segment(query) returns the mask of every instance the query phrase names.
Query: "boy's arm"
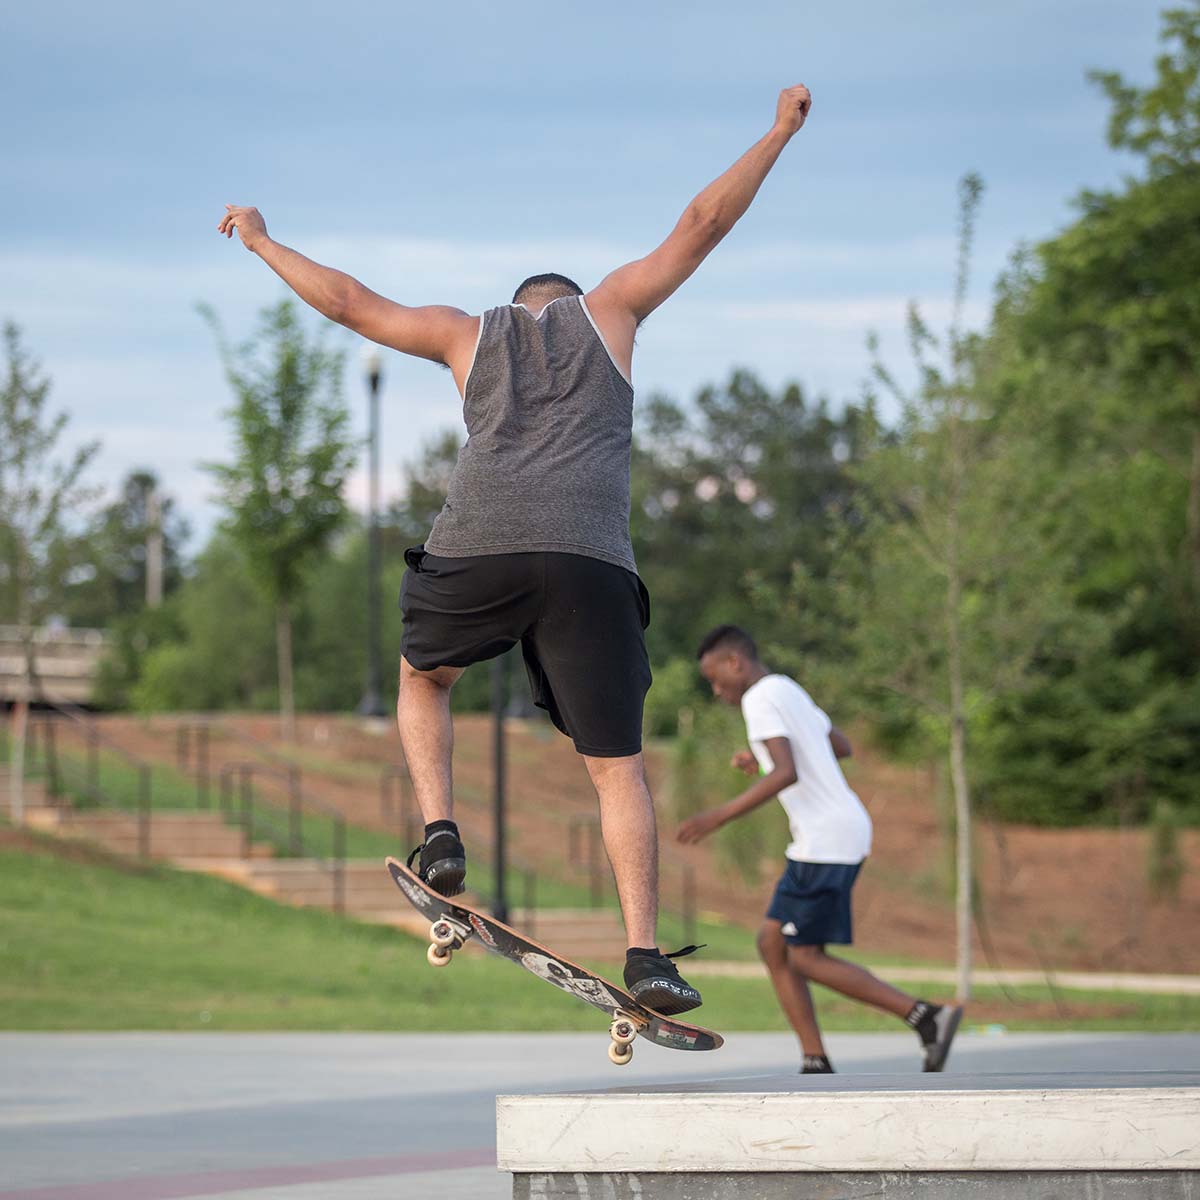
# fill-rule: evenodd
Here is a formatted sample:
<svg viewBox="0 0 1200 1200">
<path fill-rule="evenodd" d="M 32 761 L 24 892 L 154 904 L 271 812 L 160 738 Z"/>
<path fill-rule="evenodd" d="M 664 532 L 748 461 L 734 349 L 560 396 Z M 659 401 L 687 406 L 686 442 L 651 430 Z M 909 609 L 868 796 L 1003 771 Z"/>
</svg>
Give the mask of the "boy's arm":
<svg viewBox="0 0 1200 1200">
<path fill-rule="evenodd" d="M 829 740 L 836 758 L 841 759 L 848 758 L 853 755 L 853 748 L 848 738 L 836 727 L 832 727 L 829 734 Z"/>
<path fill-rule="evenodd" d="M 408 307 L 378 295 L 347 274 L 319 264 L 269 237 L 262 216 L 256 208 L 226 205 L 227 211 L 217 230 L 230 238 L 236 229 L 243 244 L 275 271 L 301 299 L 331 320 L 348 327 L 372 341 L 410 354 L 454 367 L 459 360 L 472 353 L 480 319 L 448 306 Z"/>
<path fill-rule="evenodd" d="M 770 131 L 692 200 L 668 238 L 647 256 L 612 271 L 586 298 L 587 306 L 604 332 L 614 356 L 627 372 L 632 360 L 633 340 L 637 325 L 675 292 L 728 233 L 747 210 L 765 178 L 789 140 L 803 126 L 811 106 L 811 95 L 805 86 L 799 85 L 785 89 L 779 96 L 775 121 Z"/>
<path fill-rule="evenodd" d="M 730 821 L 751 811 L 777 795 L 780 791 L 796 782 L 797 776 L 789 739 L 783 736 L 767 739 L 764 744 L 772 760 L 772 770 L 739 795 L 725 804 L 691 818 L 682 823 L 677 833 L 677 840 L 685 844 L 693 844 Z"/>
</svg>

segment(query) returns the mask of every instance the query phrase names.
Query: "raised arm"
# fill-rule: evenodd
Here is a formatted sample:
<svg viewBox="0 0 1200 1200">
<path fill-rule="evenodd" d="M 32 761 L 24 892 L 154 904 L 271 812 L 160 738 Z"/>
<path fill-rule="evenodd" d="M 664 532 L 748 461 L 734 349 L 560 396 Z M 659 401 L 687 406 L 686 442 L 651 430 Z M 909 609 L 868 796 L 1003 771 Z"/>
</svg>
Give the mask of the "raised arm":
<svg viewBox="0 0 1200 1200">
<path fill-rule="evenodd" d="M 231 238 L 235 229 L 246 248 L 260 257 L 304 301 L 331 320 L 348 327 L 373 342 L 450 366 L 461 389 L 477 335 L 479 318 L 448 306 L 408 307 L 378 295 L 347 274 L 319 264 L 269 237 L 263 218 L 256 208 L 228 205 L 217 230 Z"/>
<path fill-rule="evenodd" d="M 762 183 L 791 137 L 803 126 L 811 106 L 811 95 L 805 86 L 799 85 L 785 89 L 779 96 L 775 121 L 770 131 L 692 200 L 667 239 L 647 256 L 614 270 L 585 299 L 619 364 L 628 371 L 632 358 L 633 338 L 637 325 L 674 293 L 687 280 L 748 209 Z"/>
</svg>

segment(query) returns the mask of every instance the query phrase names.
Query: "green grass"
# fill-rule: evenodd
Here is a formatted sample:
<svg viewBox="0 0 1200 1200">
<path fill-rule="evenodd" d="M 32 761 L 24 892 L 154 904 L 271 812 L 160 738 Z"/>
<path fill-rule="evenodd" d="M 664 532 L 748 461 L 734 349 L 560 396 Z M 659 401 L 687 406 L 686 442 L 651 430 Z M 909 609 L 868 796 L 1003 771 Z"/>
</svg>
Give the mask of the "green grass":
<svg viewBox="0 0 1200 1200">
<path fill-rule="evenodd" d="M 599 1030 L 604 1022 L 594 1013 L 499 959 L 462 953 L 448 970 L 427 968 L 423 943 L 391 930 L 345 921 L 323 912 L 282 907 L 216 879 L 117 860 L 93 849 L 0 829 L 0 1028 L 27 1030 Z M 1200 1030 L 1200 998 L 1059 993 L 1069 1010 L 1066 1017 L 1044 1015 L 1050 998 L 1045 989 L 1022 989 L 1017 1006 L 1002 1002 L 996 989 L 983 989 L 974 1020 L 1024 1028 Z M 699 1019 L 723 1031 L 784 1029 L 766 980 L 703 979 L 706 1002 Z M 897 1029 L 896 1022 L 821 992 L 818 999 L 822 1021 L 831 1030 Z"/>
</svg>

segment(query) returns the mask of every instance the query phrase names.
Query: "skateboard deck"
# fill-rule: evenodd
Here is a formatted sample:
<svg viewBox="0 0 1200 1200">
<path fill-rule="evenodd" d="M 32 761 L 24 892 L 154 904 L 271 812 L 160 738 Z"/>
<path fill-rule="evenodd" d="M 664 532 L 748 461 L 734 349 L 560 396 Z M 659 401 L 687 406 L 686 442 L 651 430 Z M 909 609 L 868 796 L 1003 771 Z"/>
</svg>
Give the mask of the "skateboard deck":
<svg viewBox="0 0 1200 1200">
<path fill-rule="evenodd" d="M 392 878 L 409 902 L 431 921 L 427 959 L 432 966 L 448 966 L 454 952 L 474 936 L 489 951 L 516 963 L 526 970 L 611 1016 L 609 1060 L 623 1066 L 632 1058 L 632 1043 L 638 1036 L 670 1049 L 693 1051 L 715 1050 L 723 1045 L 723 1038 L 714 1032 L 653 1011 L 604 978 L 568 960 L 489 915 L 431 889 L 403 863 L 389 856 L 385 861 Z"/>
</svg>

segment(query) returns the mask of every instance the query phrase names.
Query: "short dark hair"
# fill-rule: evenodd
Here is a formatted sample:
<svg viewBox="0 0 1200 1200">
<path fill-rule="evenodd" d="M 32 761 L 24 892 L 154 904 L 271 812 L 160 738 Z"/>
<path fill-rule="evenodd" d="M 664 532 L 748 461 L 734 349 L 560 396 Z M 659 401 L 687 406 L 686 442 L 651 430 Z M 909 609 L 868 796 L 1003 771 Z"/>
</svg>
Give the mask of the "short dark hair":
<svg viewBox="0 0 1200 1200">
<path fill-rule="evenodd" d="M 549 293 L 553 294 L 553 298 L 569 295 L 583 295 L 583 289 L 571 279 L 563 275 L 554 273 L 544 273 L 528 277 L 519 285 L 514 293 L 512 303 L 518 304 L 529 298 Z"/>
<path fill-rule="evenodd" d="M 756 643 L 749 633 L 740 627 L 732 624 L 724 624 L 716 627 L 707 633 L 702 640 L 697 651 L 697 659 L 702 658 L 711 651 L 718 648 L 727 648 L 737 652 L 749 659 L 758 660 L 758 652 Z"/>
</svg>

